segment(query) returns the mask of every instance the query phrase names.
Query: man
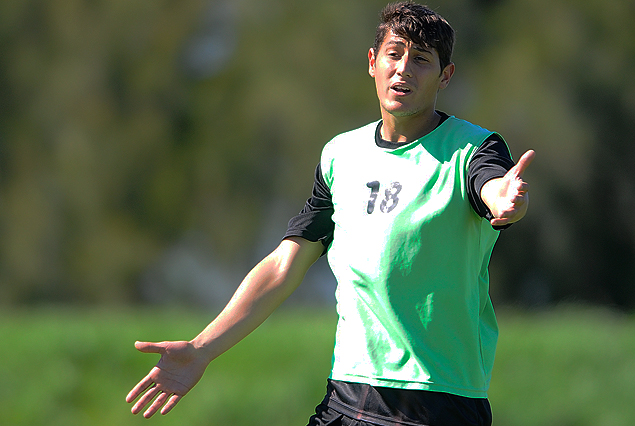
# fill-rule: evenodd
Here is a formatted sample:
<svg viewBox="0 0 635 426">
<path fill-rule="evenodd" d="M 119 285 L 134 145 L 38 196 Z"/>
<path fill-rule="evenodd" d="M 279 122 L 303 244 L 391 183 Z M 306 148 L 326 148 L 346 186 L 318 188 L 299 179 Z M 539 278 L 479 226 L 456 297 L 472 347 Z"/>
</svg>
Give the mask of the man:
<svg viewBox="0 0 635 426">
<path fill-rule="evenodd" d="M 528 208 L 528 185 L 520 177 L 535 155 L 530 150 L 514 165 L 504 140 L 497 134 L 435 110 L 437 93 L 448 85 L 456 67 L 451 61 L 455 32 L 441 16 L 423 6 L 404 1 L 385 7 L 374 45 L 369 52 L 369 73 L 375 80 L 382 120 L 333 138 L 324 148 L 316 173 L 313 194 L 299 215 L 292 219 L 282 243 L 247 275 L 226 307 L 196 338 L 189 342 L 135 343 L 140 351 L 162 354 L 159 363 L 127 396 L 128 403 L 141 396 L 131 411 L 149 417 L 159 410 L 165 415 L 200 380 L 208 363 L 253 331 L 301 282 L 308 269 L 325 251 L 337 280 L 338 321 L 333 366 L 324 400 L 318 407 L 309 425 L 491 425 L 491 414 L 487 394 L 497 337 L 497 325 L 488 292 L 488 262 L 500 229 L 523 218 Z"/>
</svg>

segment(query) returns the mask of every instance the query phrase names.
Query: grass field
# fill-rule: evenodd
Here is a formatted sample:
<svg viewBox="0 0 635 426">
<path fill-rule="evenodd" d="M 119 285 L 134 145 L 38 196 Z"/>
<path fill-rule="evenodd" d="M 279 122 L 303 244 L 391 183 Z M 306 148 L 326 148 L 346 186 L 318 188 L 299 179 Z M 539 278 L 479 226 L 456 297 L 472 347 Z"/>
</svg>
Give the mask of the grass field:
<svg viewBox="0 0 635 426">
<path fill-rule="evenodd" d="M 3 348 L 0 357 L 0 426 L 136 425 L 140 424 L 250 426 L 273 424 L 282 426 L 303 425 L 323 395 L 330 364 L 335 318 L 333 312 L 310 310 L 283 310 L 274 314 L 261 328 L 212 364 L 201 382 L 167 417 L 156 416 L 150 420 L 131 415 L 124 398 L 128 391 L 158 361 L 156 356 L 137 353 L 132 346 L 135 340 L 165 340 L 191 338 L 203 328 L 214 314 L 175 309 L 107 310 L 41 308 L 1 312 L 0 339 Z M 499 314 L 501 334 L 490 397 L 494 411 L 495 426 L 635 426 L 635 318 L 599 310 L 568 307 L 542 313 L 521 313 L 502 310 Z"/>
</svg>

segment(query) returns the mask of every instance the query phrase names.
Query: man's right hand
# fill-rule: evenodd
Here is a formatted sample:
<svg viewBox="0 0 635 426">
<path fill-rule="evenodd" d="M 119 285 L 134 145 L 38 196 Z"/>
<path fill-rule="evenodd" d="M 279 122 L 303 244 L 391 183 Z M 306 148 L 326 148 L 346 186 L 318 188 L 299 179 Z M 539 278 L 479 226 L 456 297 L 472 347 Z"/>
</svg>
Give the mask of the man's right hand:
<svg viewBox="0 0 635 426">
<path fill-rule="evenodd" d="M 160 410 L 161 414 L 167 414 L 180 400 L 201 378 L 208 364 L 202 357 L 198 356 L 196 348 L 189 342 L 183 341 L 153 343 L 143 342 L 136 342 L 135 347 L 140 351 L 146 353 L 156 353 L 161 355 L 160 360 L 147 376 L 134 387 L 126 397 L 126 402 L 130 403 L 143 394 L 130 411 L 134 414 L 139 414 L 147 405 L 152 403 L 142 416 L 149 418 Z"/>
<path fill-rule="evenodd" d="M 277 248 L 250 271 L 223 310 L 200 334 L 191 341 L 179 341 L 155 343 L 136 342 L 135 347 L 140 351 L 146 353 L 157 353 L 161 355 L 161 359 L 148 375 L 133 388 L 126 398 L 129 403 L 141 396 L 132 409 L 132 414 L 137 414 L 150 404 L 149 408 L 143 414 L 147 419 L 160 410 L 161 414 L 167 414 L 180 400 L 201 378 L 208 364 L 219 355 L 235 345 L 256 328 L 293 292 L 302 281 L 308 269 L 320 256 L 324 248 L 321 242 L 311 242 L 299 237 L 291 237 L 283 240 Z"/>
</svg>

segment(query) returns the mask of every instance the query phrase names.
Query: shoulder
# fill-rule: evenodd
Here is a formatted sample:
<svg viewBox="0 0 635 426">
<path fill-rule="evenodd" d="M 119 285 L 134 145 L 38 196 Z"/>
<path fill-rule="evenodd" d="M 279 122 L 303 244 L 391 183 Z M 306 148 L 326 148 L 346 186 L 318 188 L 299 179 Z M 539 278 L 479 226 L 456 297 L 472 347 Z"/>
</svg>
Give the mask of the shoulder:
<svg viewBox="0 0 635 426">
<path fill-rule="evenodd" d="M 323 148 L 320 161 L 322 171 L 328 182 L 330 180 L 326 177 L 331 174 L 334 163 L 338 158 L 350 158 L 362 155 L 373 147 L 375 147 L 375 131 L 379 121 L 375 121 L 358 128 L 339 134 L 329 141 Z"/>
<path fill-rule="evenodd" d="M 503 158 L 512 162 L 512 167 L 514 163 L 512 159 L 511 152 L 507 144 L 501 135 L 497 133 L 491 133 L 482 143 L 475 152 L 474 157 L 492 157 Z"/>
<path fill-rule="evenodd" d="M 327 150 L 352 146 L 359 144 L 365 144 L 369 142 L 374 143 L 375 130 L 379 121 L 375 121 L 358 128 L 339 134 L 330 140 L 325 146 L 323 150 Z"/>
<path fill-rule="evenodd" d="M 495 132 L 489 130 L 466 120 L 460 119 L 454 116 L 450 116 L 445 121 L 442 126 L 448 134 L 448 136 L 461 139 L 467 139 L 471 144 L 479 146 L 483 141 Z"/>
</svg>

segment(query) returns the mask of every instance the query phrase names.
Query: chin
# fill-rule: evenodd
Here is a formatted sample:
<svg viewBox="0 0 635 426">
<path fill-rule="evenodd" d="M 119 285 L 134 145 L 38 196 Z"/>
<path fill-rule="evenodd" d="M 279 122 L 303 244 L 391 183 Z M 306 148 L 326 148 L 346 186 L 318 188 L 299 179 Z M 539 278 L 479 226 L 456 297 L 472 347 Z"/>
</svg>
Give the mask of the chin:
<svg viewBox="0 0 635 426">
<path fill-rule="evenodd" d="M 396 117 L 411 117 L 420 114 L 421 110 L 418 110 L 398 108 L 399 109 L 386 110 L 388 113 Z"/>
<path fill-rule="evenodd" d="M 405 105 L 399 102 L 391 102 L 386 105 L 382 108 L 388 113 L 396 117 L 408 117 L 416 115 L 420 113 L 423 109 Z"/>
</svg>

